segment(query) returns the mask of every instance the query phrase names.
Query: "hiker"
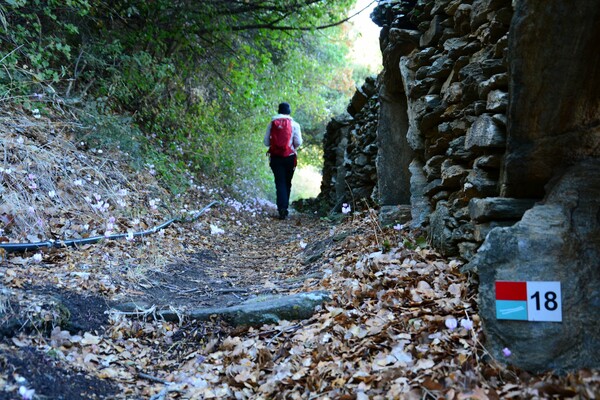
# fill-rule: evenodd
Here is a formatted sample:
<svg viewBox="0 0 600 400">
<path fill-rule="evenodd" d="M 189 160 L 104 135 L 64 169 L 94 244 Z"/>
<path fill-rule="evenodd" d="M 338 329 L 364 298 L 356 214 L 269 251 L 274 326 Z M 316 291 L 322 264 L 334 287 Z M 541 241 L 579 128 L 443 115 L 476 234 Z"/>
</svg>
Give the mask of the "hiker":
<svg viewBox="0 0 600 400">
<path fill-rule="evenodd" d="M 274 175 L 276 190 L 277 204 L 279 219 L 283 220 L 289 215 L 288 208 L 293 176 L 297 162 L 297 158 L 296 151 L 302 143 L 302 138 L 300 125 L 290 116 L 291 110 L 289 103 L 284 102 L 279 104 L 278 109 L 278 114 L 274 116 L 268 125 L 264 139 L 265 146 L 269 147 L 270 165 Z"/>
</svg>

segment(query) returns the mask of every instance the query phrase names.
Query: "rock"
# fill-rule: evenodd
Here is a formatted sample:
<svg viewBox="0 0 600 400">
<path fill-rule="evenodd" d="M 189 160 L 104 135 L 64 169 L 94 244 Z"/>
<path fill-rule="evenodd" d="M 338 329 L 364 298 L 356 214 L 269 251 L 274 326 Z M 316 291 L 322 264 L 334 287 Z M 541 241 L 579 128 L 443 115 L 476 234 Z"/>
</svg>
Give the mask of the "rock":
<svg viewBox="0 0 600 400">
<path fill-rule="evenodd" d="M 452 236 L 453 229 L 452 228 L 456 226 L 456 221 L 452 218 L 446 201 L 441 201 L 437 203 L 435 211 L 430 214 L 430 223 L 428 233 L 432 245 L 437 249 L 445 256 L 453 256 L 458 254 L 458 249 L 457 244 L 453 241 Z"/>
<path fill-rule="evenodd" d="M 192 319 L 207 321 L 216 315 L 234 326 L 258 326 L 276 323 L 282 320 L 300 320 L 310 318 L 314 313 L 316 307 L 322 305 L 323 303 L 331 300 L 329 293 L 324 291 L 314 291 L 316 292 L 301 293 L 289 295 L 261 296 L 247 301 L 238 305 L 230 307 L 198 309 L 189 312 L 188 317 Z M 178 318 L 177 314 L 171 314 L 165 312 L 161 314 L 165 319 L 170 320 L 169 317 L 174 316 Z"/>
<path fill-rule="evenodd" d="M 492 148 L 504 148 L 506 144 L 506 136 L 504 131 L 493 119 L 490 115 L 485 114 L 478 117 L 468 130 L 466 136 L 465 145 L 465 149 L 470 150 L 479 151 Z"/>
<path fill-rule="evenodd" d="M 499 192 L 498 187 L 498 181 L 487 172 L 478 168 L 473 168 L 469 173 L 465 179 L 463 187 L 466 196 L 470 198 L 477 197 L 486 197 L 497 196 Z"/>
<path fill-rule="evenodd" d="M 477 249 L 479 248 L 479 244 L 471 242 L 462 242 L 458 244 L 458 249 L 460 257 L 465 260 L 469 260 L 473 258 L 476 253 Z"/>
<path fill-rule="evenodd" d="M 354 116 L 361 111 L 365 104 L 367 103 L 368 97 L 364 92 L 359 89 L 357 89 L 354 94 L 347 109 L 348 113 L 352 116 Z"/>
<path fill-rule="evenodd" d="M 487 103 L 486 107 L 487 111 L 496 113 L 505 112 L 507 108 L 508 104 L 508 93 L 501 90 L 493 90 L 488 93 L 487 99 Z"/>
<path fill-rule="evenodd" d="M 432 196 L 436 193 L 446 188 L 442 185 L 442 180 L 440 179 L 434 179 L 434 180 L 428 183 L 423 188 L 423 194 L 424 194 L 428 196 Z"/>
<path fill-rule="evenodd" d="M 483 242 L 489 232 L 493 229 L 497 227 L 505 227 L 514 225 L 518 220 L 514 220 L 512 221 L 495 221 L 482 223 L 474 225 L 474 229 L 473 233 L 474 239 L 478 242 Z"/>
<path fill-rule="evenodd" d="M 464 268 L 478 271 L 480 284 L 479 291 L 479 305 L 487 340 L 487 347 L 494 356 L 501 357 L 501 349 L 508 346 L 512 352 L 509 362 L 523 369 L 539 372 L 556 369 L 560 371 L 583 368 L 598 368 L 600 364 L 600 354 L 597 350 L 600 345 L 600 302 L 600 219 L 600 160 L 586 160 L 571 168 L 553 183 L 544 202 L 535 206 L 526 212 L 521 221 L 509 228 L 495 228 L 489 234 L 473 260 Z M 560 282 L 562 302 L 562 322 L 534 322 L 497 319 L 495 309 L 495 286 L 496 281 Z"/>
<path fill-rule="evenodd" d="M 457 10 L 462 3 L 464 1 L 460 0 L 453 0 L 448 3 L 448 4 L 444 10 L 445 13 L 450 16 L 454 16 Z"/>
<path fill-rule="evenodd" d="M 411 214 L 412 218 L 411 227 L 416 228 L 422 227 L 426 222 L 431 211 L 431 206 L 428 200 L 425 196 L 425 189 L 427 185 L 427 179 L 424 173 L 424 167 L 422 162 L 414 159 L 409 166 L 409 170 L 411 174 L 410 183 L 410 188 L 411 198 L 410 202 L 411 206 Z"/>
<path fill-rule="evenodd" d="M 436 205 L 438 201 L 444 200 L 448 200 L 449 198 L 450 192 L 446 191 L 440 191 L 431 196 L 431 203 L 434 205 Z"/>
<path fill-rule="evenodd" d="M 445 13 L 445 9 L 450 1 L 451 0 L 439 0 L 434 2 L 433 6 L 430 12 L 431 15 L 443 14 Z"/>
<path fill-rule="evenodd" d="M 382 63 L 385 68 L 380 78 L 382 87 L 384 87 L 383 92 L 390 94 L 398 95 L 402 93 L 403 89 L 403 83 L 398 68 L 401 57 L 412 52 L 418 45 L 419 32 L 415 31 L 392 28 L 389 33 L 389 39 L 387 44 L 382 50 Z"/>
<path fill-rule="evenodd" d="M 364 154 L 360 154 L 355 158 L 354 163 L 356 166 L 363 167 L 367 165 L 369 160 L 367 156 Z"/>
<path fill-rule="evenodd" d="M 426 175 L 428 180 L 436 179 L 441 178 L 441 166 L 446 157 L 441 155 L 437 155 L 428 159 L 423 169 Z"/>
<path fill-rule="evenodd" d="M 443 80 L 447 78 L 451 71 L 454 64 L 452 60 L 447 56 L 442 56 L 437 59 L 434 62 L 428 70 L 427 77 L 431 77 Z"/>
<path fill-rule="evenodd" d="M 508 90 L 508 73 L 499 73 L 501 74 L 496 74 L 486 80 L 481 82 L 478 89 L 480 98 L 487 98 L 490 91 L 500 89 L 506 91 Z"/>
<path fill-rule="evenodd" d="M 469 172 L 467 169 L 460 165 L 454 164 L 449 160 L 446 160 L 441 166 L 441 172 L 442 186 L 445 188 L 459 188 L 462 183 L 462 179 L 466 177 Z"/>
<path fill-rule="evenodd" d="M 419 43 L 421 48 L 428 47 L 434 45 L 439 39 L 443 33 L 443 29 L 441 24 L 442 18 L 439 14 L 433 17 L 427 30 L 421 37 Z"/>
<path fill-rule="evenodd" d="M 463 162 L 471 160 L 475 157 L 474 153 L 466 149 L 465 144 L 466 138 L 463 136 L 452 140 L 449 144 L 446 152 L 446 156 L 453 161 Z"/>
<path fill-rule="evenodd" d="M 470 25 L 471 31 L 476 31 L 478 27 L 487 22 L 487 16 L 489 12 L 493 10 L 492 6 L 495 6 L 495 8 L 501 8 L 498 4 L 500 1 L 505 2 L 505 0 L 480 0 L 474 2 L 470 15 Z"/>
<path fill-rule="evenodd" d="M 469 103 L 479 99 L 479 84 L 487 79 L 479 62 L 471 62 L 460 69 L 459 74 L 459 80 L 461 81 L 463 88 L 463 103 Z"/>
<path fill-rule="evenodd" d="M 480 42 L 485 45 L 490 45 L 496 43 L 506 32 L 506 26 L 496 21 L 493 21 L 489 23 L 482 26 L 476 33 L 476 35 Z"/>
<path fill-rule="evenodd" d="M 422 97 L 430 92 L 431 88 L 437 83 L 437 79 L 433 78 L 426 78 L 422 80 L 417 80 L 413 82 L 408 83 L 408 97 L 414 100 L 415 99 Z"/>
<path fill-rule="evenodd" d="M 462 99 L 463 89 L 463 85 L 459 82 L 455 82 L 450 84 L 447 89 L 443 93 L 443 101 L 449 104 L 461 103 Z"/>
<path fill-rule="evenodd" d="M 478 168 L 487 170 L 490 169 L 499 169 L 501 165 L 502 159 L 501 161 L 501 156 L 497 155 L 485 155 L 475 159 L 474 164 L 473 163 L 474 168 Z"/>
<path fill-rule="evenodd" d="M 497 198 L 474 199 L 470 200 L 469 205 L 471 219 L 475 221 L 480 222 L 495 220 L 517 220 L 529 209 L 534 205 L 535 200 L 531 199 L 519 199 L 495 197 Z"/>
<path fill-rule="evenodd" d="M 471 31 L 470 16 L 471 16 L 472 6 L 469 4 L 460 4 L 456 9 L 454 13 L 454 28 L 457 33 L 465 35 Z"/>
<path fill-rule="evenodd" d="M 438 125 L 438 133 L 441 135 L 447 135 L 454 139 L 455 138 L 465 135 L 470 124 L 470 122 L 463 118 L 445 122 Z"/>
<path fill-rule="evenodd" d="M 410 173 L 408 167 L 413 157 L 413 150 L 407 138 L 407 132 L 409 124 L 407 109 L 407 100 L 404 94 L 396 96 L 392 93 L 384 92 L 387 87 L 382 87 L 382 94 L 380 99 L 379 122 L 376 129 L 377 135 L 376 141 L 377 151 L 375 162 L 377 169 L 377 192 L 380 205 L 410 204 Z"/>
<path fill-rule="evenodd" d="M 389 226 L 397 223 L 404 224 L 411 220 L 411 205 L 398 205 L 396 206 L 382 206 L 379 211 L 378 220 L 379 218 L 379 223 L 383 226 Z"/>
<path fill-rule="evenodd" d="M 544 187 L 553 176 L 584 159 L 600 157 L 600 136 L 597 119 L 600 114 L 600 103 L 598 95 L 600 91 L 600 63 L 598 19 L 599 0 L 592 0 L 577 4 L 558 0 L 532 1 L 515 0 L 508 47 L 508 61 L 510 65 L 509 87 L 510 101 L 508 116 L 511 125 L 509 142 L 501 180 L 503 195 L 510 197 L 524 196 L 541 197 L 545 194 Z"/>
<path fill-rule="evenodd" d="M 445 41 L 443 45 L 444 49 L 448 54 L 448 57 L 453 60 L 457 60 L 459 57 L 472 54 L 481 48 L 481 45 L 477 42 L 472 41 L 468 41 L 462 37 L 457 38 L 452 38 Z"/>
<path fill-rule="evenodd" d="M 444 155 L 448 149 L 450 138 L 445 136 L 435 139 L 432 144 L 432 139 L 427 139 L 425 146 L 425 158 L 429 159 L 430 158 L 437 155 Z"/>
</svg>

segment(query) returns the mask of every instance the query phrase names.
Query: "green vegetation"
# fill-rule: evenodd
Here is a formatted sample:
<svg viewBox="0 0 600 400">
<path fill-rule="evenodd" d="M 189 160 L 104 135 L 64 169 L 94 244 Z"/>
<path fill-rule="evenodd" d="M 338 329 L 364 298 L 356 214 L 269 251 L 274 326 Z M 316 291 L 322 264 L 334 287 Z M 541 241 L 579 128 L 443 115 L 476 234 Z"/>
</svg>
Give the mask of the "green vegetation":
<svg viewBox="0 0 600 400">
<path fill-rule="evenodd" d="M 280 101 L 290 101 L 296 119 L 301 123 L 308 146 L 300 161 L 304 166 L 320 163 L 318 146 L 325 122 L 333 115 L 342 112 L 353 89 L 352 71 L 347 65 L 344 27 L 340 24 L 355 0 L 317 0 L 257 1 L 218 0 L 174 2 L 170 0 L 121 0 L 110 2 L 91 0 L 12 0 L 0 3 L 0 103 L 17 102 L 30 111 L 53 107 L 77 114 L 84 126 L 80 136 L 94 146 L 118 146 L 129 153 L 138 166 L 152 164 L 175 191 L 185 184 L 183 171 L 201 172 L 240 189 L 264 187 L 271 184 L 262 139 L 266 123 Z"/>
</svg>

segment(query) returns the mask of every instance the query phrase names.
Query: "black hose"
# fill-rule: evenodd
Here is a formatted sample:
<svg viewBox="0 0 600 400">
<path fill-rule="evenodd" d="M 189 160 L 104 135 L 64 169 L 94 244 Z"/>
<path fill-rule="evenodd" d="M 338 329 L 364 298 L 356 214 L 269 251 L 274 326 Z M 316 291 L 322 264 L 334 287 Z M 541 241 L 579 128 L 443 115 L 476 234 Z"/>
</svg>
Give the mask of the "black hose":
<svg viewBox="0 0 600 400">
<path fill-rule="evenodd" d="M 0 247 L 8 252 L 18 252 L 35 251 L 44 248 L 56 248 L 75 247 L 79 245 L 93 244 L 105 239 L 113 240 L 125 238 L 131 234 L 113 234 L 79 239 L 59 240 L 60 241 L 50 240 L 33 243 L 0 243 Z M 215 204 L 219 203 L 219 201 L 213 201 L 206 206 L 191 218 L 187 219 L 180 217 L 173 218 L 165 222 L 160 225 L 144 231 L 133 233 L 133 237 L 141 237 L 153 234 L 167 227 L 175 222 L 188 223 L 192 222 L 196 220 Z"/>
</svg>

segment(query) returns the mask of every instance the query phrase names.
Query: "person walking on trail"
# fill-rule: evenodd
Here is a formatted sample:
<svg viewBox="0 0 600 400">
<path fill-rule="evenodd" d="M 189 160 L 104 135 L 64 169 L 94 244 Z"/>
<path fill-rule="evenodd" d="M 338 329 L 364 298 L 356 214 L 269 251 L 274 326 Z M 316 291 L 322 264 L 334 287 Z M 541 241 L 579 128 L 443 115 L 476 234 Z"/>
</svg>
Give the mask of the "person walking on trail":
<svg viewBox="0 0 600 400">
<path fill-rule="evenodd" d="M 277 205 L 279 219 L 284 220 L 288 215 L 289 200 L 292 184 L 292 179 L 297 163 L 297 156 L 296 151 L 303 143 L 300 125 L 290 116 L 291 110 L 289 103 L 284 102 L 279 104 L 278 109 L 278 114 L 274 116 L 268 125 L 264 139 L 265 146 L 269 147 L 268 153 L 270 157 L 270 166 L 273 172 L 276 189 Z"/>
</svg>

